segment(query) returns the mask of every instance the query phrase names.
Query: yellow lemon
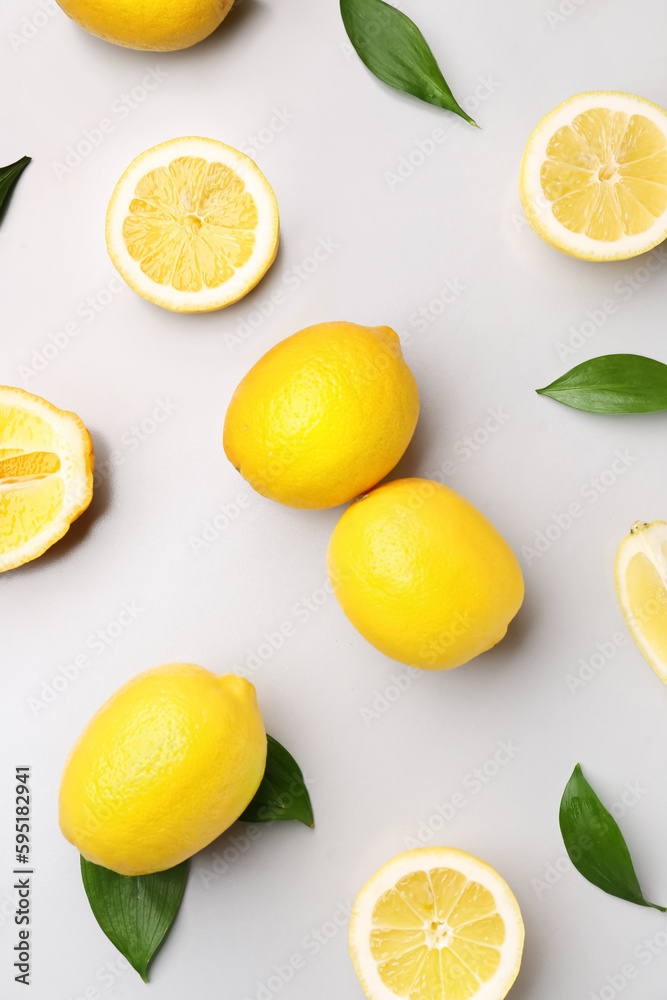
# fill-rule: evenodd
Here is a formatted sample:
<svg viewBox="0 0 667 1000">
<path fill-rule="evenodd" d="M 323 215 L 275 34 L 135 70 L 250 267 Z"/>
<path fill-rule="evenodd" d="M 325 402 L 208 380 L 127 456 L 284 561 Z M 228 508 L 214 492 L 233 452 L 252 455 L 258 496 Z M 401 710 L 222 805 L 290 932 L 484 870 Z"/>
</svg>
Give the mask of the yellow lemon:
<svg viewBox="0 0 667 1000">
<path fill-rule="evenodd" d="M 38 557 L 65 534 L 74 520 L 88 507 L 92 498 L 94 457 L 91 437 L 81 420 L 75 414 L 58 409 L 43 399 L 17 388 L 0 385 L 0 572 L 14 568 Z"/>
<path fill-rule="evenodd" d="M 270 499 L 297 508 L 328 508 L 347 502 L 385 477 L 401 458 L 413 434 L 419 414 L 419 397 L 415 379 L 403 358 L 398 335 L 388 327 L 366 327 L 347 322 L 330 322 L 309 327 L 278 343 L 259 360 L 237 387 L 226 414 L 223 441 L 227 457 L 254 489 Z"/>
<path fill-rule="evenodd" d="M 151 51 L 168 51 L 186 48 L 204 39 L 220 25 L 233 6 L 233 0 L 58 0 L 60 7 L 73 21 L 90 33 L 115 44 L 135 49 Z"/>
<path fill-rule="evenodd" d="M 631 633 L 639 648 L 660 678 L 667 684 L 667 523 L 660 521 L 648 523 L 637 521 L 619 547 L 615 562 L 615 583 L 622 610 Z"/>
<path fill-rule="evenodd" d="M 157 305 L 178 312 L 204 312 L 219 309 L 239 300 L 258 283 L 275 259 L 279 236 L 279 216 L 275 195 L 265 176 L 248 156 L 217 140 L 198 137 L 175 138 L 145 151 L 132 161 L 115 187 L 107 212 L 106 223 L 107 250 L 117 270 L 135 292 Z"/>
<path fill-rule="evenodd" d="M 492 524 L 467 500 L 443 484 L 423 479 L 402 479 L 380 486 L 351 505 L 342 516 L 332 535 L 328 551 L 328 569 L 335 594 L 348 619 L 368 641 L 388 656 L 412 666 L 433 670 L 448 669 L 461 665 L 500 642 L 525 595 L 522 574 L 514 553 Z"/>
<path fill-rule="evenodd" d="M 90 861 L 124 875 L 139 875 L 165 870 L 185 860 L 214 840 L 240 816 L 258 789 L 266 766 L 267 740 L 253 685 L 237 675 L 216 675 L 194 664 L 174 663 L 144 671 L 118 690 L 97 712 L 74 745 L 65 766 L 60 789 L 60 824 L 63 834 Z"/>
<path fill-rule="evenodd" d="M 355 970 L 368 1000 L 436 1000 L 503 1000 L 516 979 L 521 963 L 525 931 L 518 903 L 505 881 L 485 862 L 459 849 L 436 846 L 404 852 L 380 869 L 363 888 L 353 908 L 350 927 L 350 953 Z"/>
<path fill-rule="evenodd" d="M 592 261 L 625 259 L 647 251 L 667 238 L 667 111 L 645 99 L 630 94 L 600 91 L 575 95 L 545 116 L 531 134 L 523 158 L 520 181 L 520 195 L 528 223 L 547 243 L 572 256 Z"/>
</svg>

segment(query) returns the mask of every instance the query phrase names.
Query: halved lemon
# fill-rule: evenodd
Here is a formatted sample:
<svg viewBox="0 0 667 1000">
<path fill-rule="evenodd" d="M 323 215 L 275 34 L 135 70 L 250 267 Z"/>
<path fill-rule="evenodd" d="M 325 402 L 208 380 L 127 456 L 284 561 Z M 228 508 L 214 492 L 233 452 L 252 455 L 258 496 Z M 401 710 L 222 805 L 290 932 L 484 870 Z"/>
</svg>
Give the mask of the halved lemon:
<svg viewBox="0 0 667 1000">
<path fill-rule="evenodd" d="M 619 546 L 615 562 L 615 580 L 618 597 L 629 629 L 639 648 L 658 675 L 667 684 L 667 522 L 655 521 L 648 523 L 637 521 L 632 526 L 630 533 Z"/>
<path fill-rule="evenodd" d="M 93 489 L 93 448 L 90 434 L 77 415 L 59 409 L 43 399 L 18 388 L 0 386 L 0 572 L 17 567 L 39 556 L 64 535 L 72 522 L 90 505 Z"/>
<path fill-rule="evenodd" d="M 107 211 L 106 236 L 108 252 L 116 268 L 132 289 L 148 300 L 167 309 L 182 312 L 201 312 L 219 309 L 239 300 L 257 284 L 275 259 L 279 235 L 279 220 L 276 196 L 264 175 L 248 156 L 217 140 L 195 137 L 173 139 L 147 150 L 132 161 L 116 186 Z"/>
<path fill-rule="evenodd" d="M 524 927 L 518 904 L 507 884 L 488 864 L 461 850 L 447 847 L 428 847 L 402 853 L 379 870 L 362 889 L 353 909 L 350 928 L 350 950 L 354 969 L 369 1000 L 394 1000 L 398 997 L 419 1000 L 500 1000 L 506 996 L 518 973 L 523 949 Z"/>
<path fill-rule="evenodd" d="M 557 249 L 572 256 L 592 261 L 625 259 L 647 251 L 667 237 L 667 111 L 643 98 L 624 93 L 600 91 L 575 95 L 545 116 L 531 134 L 523 158 L 520 181 L 520 196 L 528 222 L 541 238 Z"/>
</svg>

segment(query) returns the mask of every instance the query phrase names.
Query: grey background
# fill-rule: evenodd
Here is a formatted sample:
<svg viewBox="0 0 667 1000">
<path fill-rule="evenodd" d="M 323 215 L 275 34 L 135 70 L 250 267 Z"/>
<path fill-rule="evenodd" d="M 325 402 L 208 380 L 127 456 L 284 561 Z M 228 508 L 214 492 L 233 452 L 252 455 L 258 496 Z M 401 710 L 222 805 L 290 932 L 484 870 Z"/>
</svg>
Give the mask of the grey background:
<svg viewBox="0 0 667 1000">
<path fill-rule="evenodd" d="M 524 224 L 517 194 L 518 168 L 528 134 L 544 113 L 577 91 L 623 89 L 667 105 L 663 5 L 647 0 L 508 0 L 496 3 L 403 1 L 430 41 L 452 88 L 483 130 L 384 88 L 351 53 L 335 3 L 243 1 L 216 35 L 190 51 L 160 56 L 119 49 L 85 35 L 48 2 L 5 0 L 0 11 L 0 161 L 33 155 L 0 230 L 0 294 L 3 340 L 0 382 L 26 388 L 80 414 L 93 433 L 100 472 L 93 507 L 49 555 L 0 579 L 0 646 L 3 670 L 0 841 L 0 993 L 11 1000 L 25 994 L 12 980 L 13 769 L 26 762 L 33 767 L 34 955 L 32 996 L 36 1000 L 136 1000 L 147 991 L 95 925 L 79 881 L 77 854 L 57 830 L 57 783 L 67 750 L 91 714 L 125 680 L 151 665 L 182 659 L 219 671 L 244 670 L 253 654 L 267 656 L 253 675 L 268 730 L 293 751 L 310 781 L 317 825 L 263 827 L 251 843 L 241 824 L 195 859 L 187 895 L 167 947 L 154 963 L 149 995 L 164 1000 L 195 994 L 232 1000 L 363 998 L 347 955 L 345 911 L 366 879 L 384 862 L 414 842 L 452 844 L 483 856 L 507 879 L 520 901 L 527 928 L 524 964 L 511 999 L 654 1000 L 665 996 L 667 921 L 659 914 L 604 896 L 567 867 L 556 818 L 560 794 L 576 760 L 619 816 L 647 894 L 667 902 L 664 690 L 626 634 L 612 583 L 614 551 L 635 519 L 665 518 L 664 415 L 609 418 L 576 413 L 533 393 L 572 365 L 603 352 L 632 351 L 664 359 L 665 255 L 601 266 L 568 259 L 540 242 Z M 341 511 L 298 512 L 255 496 L 224 458 L 220 436 L 227 402 L 240 377 L 275 342 L 311 323 L 340 318 L 397 328 L 421 390 L 422 412 L 416 436 L 396 474 L 441 477 L 483 509 L 518 551 L 526 575 L 527 601 L 499 648 L 452 673 L 415 675 L 373 650 L 354 632 L 325 588 L 325 545 Z M 213 136 L 250 151 L 276 190 L 282 217 L 281 249 L 274 267 L 250 296 L 221 313 L 187 317 L 155 309 L 120 284 L 106 255 L 102 222 L 112 187 L 131 158 L 154 143 L 187 133 Z M 114 127 L 68 172 L 57 166 L 105 118 Z M 287 622 L 295 631 L 276 651 L 262 644 Z M 54 682 L 80 653 L 90 662 L 71 680 Z M 491 764 L 500 740 L 519 748 L 503 766 Z M 140 610 L 122 630 L 114 625 L 124 601 Z M 321 240 L 331 248 L 316 268 L 307 260 Z M 270 316 L 267 300 L 280 289 L 286 297 Z M 447 805 L 458 791 L 466 804 L 455 811 Z M 573 503 L 581 513 L 569 522 L 562 516 Z"/>
</svg>

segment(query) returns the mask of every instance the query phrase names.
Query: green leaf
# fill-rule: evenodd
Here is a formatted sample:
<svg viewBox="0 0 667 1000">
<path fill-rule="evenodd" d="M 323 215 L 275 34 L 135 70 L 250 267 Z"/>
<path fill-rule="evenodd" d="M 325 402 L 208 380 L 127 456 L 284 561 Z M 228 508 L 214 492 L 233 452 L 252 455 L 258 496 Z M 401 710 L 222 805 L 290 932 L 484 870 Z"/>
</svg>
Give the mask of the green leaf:
<svg viewBox="0 0 667 1000">
<path fill-rule="evenodd" d="M 5 167 L 0 167 L 0 221 L 4 214 L 2 210 L 8 195 L 22 172 L 31 161 L 31 157 L 25 156 L 15 162 Z"/>
<path fill-rule="evenodd" d="M 160 947 L 178 912 L 186 886 L 189 868 L 189 860 L 165 871 L 135 877 L 123 876 L 81 858 L 81 870 L 84 887 L 94 915 L 104 933 L 147 983 L 149 964 Z"/>
<path fill-rule="evenodd" d="M 642 893 L 628 848 L 618 825 L 585 778 L 578 763 L 565 789 L 560 805 L 559 822 L 567 853 L 574 866 L 587 880 L 607 893 L 636 904 L 666 912 L 666 908 L 646 900 Z"/>
<path fill-rule="evenodd" d="M 167 870 L 148 875 L 132 877 L 124 876 L 92 863 L 81 857 L 81 870 L 84 887 L 94 915 L 104 933 L 147 983 L 150 963 L 163 942 L 178 912 L 186 886 L 189 869 L 189 860 Z M 267 736 L 268 749 L 266 769 L 258 791 L 240 819 L 252 823 L 282 820 L 296 820 L 310 827 L 314 825 L 312 808 L 301 770 L 287 750 L 271 737 Z"/>
<path fill-rule="evenodd" d="M 372 73 L 389 86 L 412 95 L 424 101 L 455 113 L 471 124 L 477 125 L 456 102 L 432 52 L 420 30 L 408 16 L 382 0 L 339 0 L 344 25 L 351 42 L 362 61 Z"/>
<path fill-rule="evenodd" d="M 292 756 L 272 736 L 267 736 L 268 746 L 267 763 L 263 779 L 255 796 L 240 818 L 249 823 L 294 820 L 312 828 L 314 823 L 311 801 L 300 769 Z"/>
<path fill-rule="evenodd" d="M 548 396 L 571 407 L 589 412 L 606 414 L 651 412 L 667 409 L 667 365 L 644 356 L 629 354 L 616 354 L 594 358 L 578 365 L 545 388 L 535 390 L 540 394 Z"/>
</svg>

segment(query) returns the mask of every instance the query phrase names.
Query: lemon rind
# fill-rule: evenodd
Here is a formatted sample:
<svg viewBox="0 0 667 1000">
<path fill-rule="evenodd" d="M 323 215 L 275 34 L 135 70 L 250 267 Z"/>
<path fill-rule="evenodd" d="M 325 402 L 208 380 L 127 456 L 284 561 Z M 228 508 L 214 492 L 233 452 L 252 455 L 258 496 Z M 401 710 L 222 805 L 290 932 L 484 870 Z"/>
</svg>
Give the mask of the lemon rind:
<svg viewBox="0 0 667 1000">
<path fill-rule="evenodd" d="M 242 796 L 237 795 L 235 807 L 229 815 L 236 813 L 224 829 L 229 829 L 253 799 L 265 773 L 268 748 L 264 723 L 257 703 L 255 686 L 245 678 L 232 674 L 217 674 L 193 663 L 172 662 L 147 669 L 129 679 L 108 697 L 88 721 L 69 752 L 62 773 L 58 798 L 59 825 L 63 834 L 87 860 L 126 876 L 148 875 L 171 868 L 202 850 L 220 836 L 224 830 L 219 830 L 209 839 L 205 836 L 190 838 L 189 823 L 180 827 L 180 836 L 158 836 L 159 846 L 155 841 L 156 827 L 150 823 L 145 828 L 146 836 L 139 836 L 131 813 L 126 815 L 128 825 L 124 836 L 109 839 L 103 822 L 97 822 L 87 829 L 88 808 L 79 813 L 79 797 L 72 794 L 72 767 L 79 756 L 88 772 L 92 764 L 90 756 L 83 748 L 88 745 L 101 719 L 135 688 L 140 689 L 145 682 L 164 680 L 171 676 L 177 682 L 187 679 L 215 685 L 227 690 L 226 697 L 240 709 L 248 722 L 255 718 L 255 735 L 260 739 L 254 747 L 248 744 L 248 750 L 256 765 L 254 780 L 245 782 Z M 91 776 L 91 788 L 93 799 L 88 805 L 104 807 L 113 801 L 113 782 L 99 781 Z M 150 702 L 153 719 L 160 699 Z M 144 769 L 144 777 L 151 778 L 151 767 Z M 166 701 L 175 702 L 173 689 Z M 213 713 L 209 722 L 215 723 L 218 714 Z M 132 796 L 133 784 L 125 787 Z M 227 785 L 225 795 L 231 794 Z M 102 772 L 106 765 L 102 758 Z M 190 766 L 197 763 L 190 758 Z M 74 789 L 80 788 L 75 780 Z M 225 726 L 230 724 L 228 717 Z"/>
</svg>

